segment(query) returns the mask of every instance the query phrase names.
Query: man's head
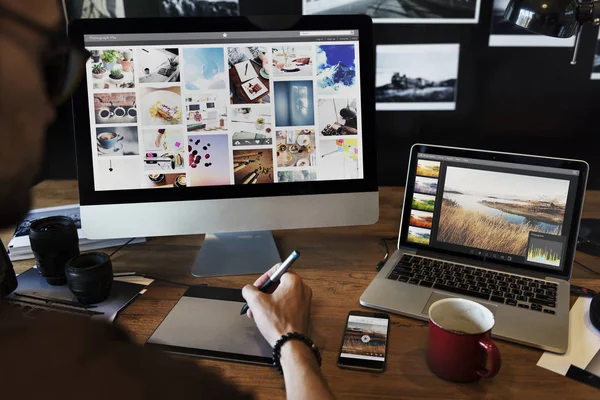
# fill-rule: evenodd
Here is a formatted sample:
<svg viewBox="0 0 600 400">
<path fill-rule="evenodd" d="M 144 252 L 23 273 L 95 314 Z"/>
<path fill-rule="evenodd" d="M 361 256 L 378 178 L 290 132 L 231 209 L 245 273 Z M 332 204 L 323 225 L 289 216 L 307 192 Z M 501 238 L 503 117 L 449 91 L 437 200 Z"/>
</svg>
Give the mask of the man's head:
<svg viewBox="0 0 600 400">
<path fill-rule="evenodd" d="M 0 227 L 17 222 L 28 210 L 30 202 L 29 191 L 39 171 L 44 147 L 46 129 L 54 117 L 54 110 L 46 94 L 44 79 L 40 63 L 41 55 L 48 44 L 48 37 L 28 28 L 0 10 L 0 88 L 0 119 L 2 123 L 0 130 L 0 157 L 3 165 L 0 174 Z M 63 22 L 58 1 L 48 0 L 0 0 L 0 6 L 48 29 L 59 29 Z"/>
</svg>

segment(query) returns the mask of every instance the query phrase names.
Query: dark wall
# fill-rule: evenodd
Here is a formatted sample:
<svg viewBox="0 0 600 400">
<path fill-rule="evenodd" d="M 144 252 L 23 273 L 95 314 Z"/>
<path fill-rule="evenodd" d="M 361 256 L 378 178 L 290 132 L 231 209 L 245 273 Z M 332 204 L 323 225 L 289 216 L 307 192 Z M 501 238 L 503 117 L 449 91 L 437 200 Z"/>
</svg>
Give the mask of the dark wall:
<svg viewBox="0 0 600 400">
<path fill-rule="evenodd" d="M 438 24 L 375 24 L 375 44 L 434 43 L 460 43 L 461 48 L 456 111 L 386 111 L 377 113 L 378 164 L 380 185 L 403 185 L 406 174 L 407 157 L 411 144 L 421 142 L 584 159 L 591 165 L 589 188 L 600 189 L 600 157 L 592 142 L 594 135 L 598 139 L 594 126 L 600 115 L 600 81 L 589 80 L 597 35 L 597 29 L 591 28 L 585 29 L 577 65 L 570 65 L 572 48 L 488 48 L 491 14 L 491 1 L 483 0 L 479 24 L 458 25 Z M 75 160 L 69 106 L 59 109 L 57 122 L 50 128 L 44 176 L 48 178 L 75 178 Z M 259 0 L 240 0 L 241 14 L 297 14 L 301 12 L 301 1 Z M 147 1 L 127 0 L 127 16 L 157 15 L 158 10 L 151 7 Z"/>
</svg>

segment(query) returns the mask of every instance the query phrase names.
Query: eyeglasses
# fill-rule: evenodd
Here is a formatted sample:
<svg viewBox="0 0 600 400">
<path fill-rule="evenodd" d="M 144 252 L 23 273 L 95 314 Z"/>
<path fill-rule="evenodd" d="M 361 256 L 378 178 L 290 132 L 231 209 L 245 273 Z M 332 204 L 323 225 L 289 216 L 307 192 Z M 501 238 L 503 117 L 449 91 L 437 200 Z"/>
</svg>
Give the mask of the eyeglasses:
<svg viewBox="0 0 600 400">
<path fill-rule="evenodd" d="M 48 97 L 53 105 L 59 105 L 66 101 L 79 84 L 85 70 L 85 66 L 87 61 L 91 55 L 89 51 L 82 47 L 77 46 L 70 42 L 64 33 L 59 30 L 48 28 L 28 18 L 0 5 L 0 16 L 7 17 L 43 37 L 47 39 L 47 43 L 40 55 L 40 67 L 44 77 Z"/>
</svg>

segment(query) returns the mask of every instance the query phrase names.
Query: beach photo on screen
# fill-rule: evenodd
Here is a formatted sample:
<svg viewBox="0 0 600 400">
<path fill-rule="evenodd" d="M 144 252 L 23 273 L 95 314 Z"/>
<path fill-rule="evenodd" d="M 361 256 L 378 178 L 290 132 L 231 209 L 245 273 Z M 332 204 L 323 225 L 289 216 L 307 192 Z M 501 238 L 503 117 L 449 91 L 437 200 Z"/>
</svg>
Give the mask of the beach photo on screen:
<svg viewBox="0 0 600 400">
<path fill-rule="evenodd" d="M 315 60 L 317 72 L 317 91 L 318 95 L 355 96 L 357 87 L 356 80 L 356 59 L 355 46 L 352 44 L 339 44 L 337 45 L 330 44 L 316 46 L 316 60 Z"/>
<path fill-rule="evenodd" d="M 432 195 L 421 194 L 419 193 L 414 193 L 412 201 L 412 208 L 417 210 L 433 212 L 435 208 L 436 197 Z"/>
<path fill-rule="evenodd" d="M 477 23 L 479 14 L 481 0 L 303 0 L 303 15 L 329 15 L 352 14 L 365 14 L 372 18 L 375 23 Z"/>
<path fill-rule="evenodd" d="M 431 231 L 432 230 L 413 226 L 409 226 L 407 241 L 419 244 L 429 245 L 431 237 Z"/>
<path fill-rule="evenodd" d="M 232 182 L 230 178 L 229 137 L 227 134 L 204 134 L 202 135 L 189 135 L 187 144 L 188 148 L 187 165 L 188 163 L 188 186 L 207 186 L 228 185 Z"/>
<path fill-rule="evenodd" d="M 413 44 L 409 45 L 377 45 L 376 68 L 376 110 L 455 110 L 459 61 L 459 44 Z"/>
<path fill-rule="evenodd" d="M 592 70 L 591 79 L 596 80 L 600 79 L 600 34 L 599 32 L 599 37 L 596 43 L 595 53 L 593 59 L 593 63 Z"/>
<path fill-rule="evenodd" d="M 425 177 L 417 176 L 415 179 L 414 191 L 417 193 L 435 195 L 437 191 L 438 185 L 438 180 L 436 179 Z"/>
<path fill-rule="evenodd" d="M 432 177 L 436 178 L 439 177 L 440 167 L 441 162 L 419 159 L 417 163 L 417 175 L 421 176 Z"/>
<path fill-rule="evenodd" d="M 508 21 L 503 17 L 510 0 L 493 0 L 491 27 L 489 42 L 489 47 L 572 47 L 574 44 L 574 37 L 570 38 L 558 38 L 534 33 L 527 30 Z"/>
<path fill-rule="evenodd" d="M 239 9 L 239 0 L 159 0 L 160 8 L 160 15 L 166 17 L 195 17 L 218 16 L 222 17 L 229 16 L 237 16 L 240 14 Z"/>
<path fill-rule="evenodd" d="M 433 213 L 416 210 L 412 209 L 410 216 L 410 225 L 416 226 L 418 227 L 427 228 L 431 229 L 433 224 Z"/>
<path fill-rule="evenodd" d="M 570 181 L 565 180 L 457 167 L 447 167 L 437 237 L 439 241 L 457 245 L 488 250 L 501 253 L 525 256 L 530 232 L 537 232 L 555 235 L 562 235 L 565 210 Z"/>
</svg>

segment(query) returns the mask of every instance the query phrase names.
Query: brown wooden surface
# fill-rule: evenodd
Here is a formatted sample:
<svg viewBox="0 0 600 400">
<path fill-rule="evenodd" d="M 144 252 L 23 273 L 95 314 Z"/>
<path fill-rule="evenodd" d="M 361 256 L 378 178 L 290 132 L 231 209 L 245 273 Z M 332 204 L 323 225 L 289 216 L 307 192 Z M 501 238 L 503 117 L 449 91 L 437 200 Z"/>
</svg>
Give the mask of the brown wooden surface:
<svg viewBox="0 0 600 400">
<path fill-rule="evenodd" d="M 242 96 L 245 101 L 246 102 L 241 104 L 247 104 L 262 103 L 262 100 L 265 96 L 270 95 L 270 87 L 269 80 L 265 79 L 260 73 L 262 67 L 258 65 L 253 61 L 251 61 L 250 64 L 254 69 L 258 76 L 259 81 L 267 88 L 267 92 L 264 93 L 253 100 L 250 99 L 242 87 L 242 83 L 236 68 L 234 66 L 229 69 L 230 84 L 239 95 Z M 247 85 L 248 81 L 243 83 Z"/>
<path fill-rule="evenodd" d="M 392 315 L 387 370 L 382 374 L 350 371 L 337 368 L 336 361 L 348 310 L 363 309 L 358 303 L 359 297 L 376 274 L 374 266 L 385 254 L 379 238 L 397 236 L 403 188 L 383 187 L 380 192 L 380 221 L 372 226 L 280 231 L 274 232 L 281 254 L 285 256 L 293 249 L 301 250 L 303 256 L 293 267 L 313 289 L 312 336 L 323 352 L 323 372 L 338 399 L 385 399 L 400 398 L 455 399 L 598 399 L 598 390 L 535 366 L 542 352 L 531 348 L 497 340 L 502 357 L 502 368 L 497 378 L 473 384 L 453 384 L 438 379 L 427 368 L 425 358 L 428 326 L 423 322 L 396 315 Z M 254 280 L 255 276 L 220 277 L 207 279 L 193 278 L 190 274 L 190 267 L 202 242 L 202 235 L 190 236 L 150 238 L 146 244 L 131 245 L 115 255 L 114 264 L 116 272 L 134 271 L 189 284 L 205 283 L 226 287 L 240 287 Z M 128 329 L 140 344 L 144 343 L 180 298 L 186 288 L 156 281 L 147 292 L 128 307 L 116 321 Z M 197 363 L 219 372 L 241 388 L 255 392 L 259 399 L 285 399 L 283 380 L 273 369 L 228 362 L 197 359 Z M 34 188 L 34 207 L 46 207 L 77 202 L 76 181 L 46 181 Z M 575 265 L 573 283 L 600 290 L 600 279 Z M 600 192 L 588 192 L 583 217 L 600 218 Z M 600 259 L 578 253 L 577 260 L 596 270 L 600 270 Z M 32 266 L 32 260 L 14 263 L 19 273 Z M 4 231 L 1 237 L 6 245 L 11 236 L 12 231 Z"/>
</svg>

